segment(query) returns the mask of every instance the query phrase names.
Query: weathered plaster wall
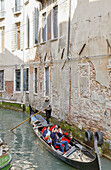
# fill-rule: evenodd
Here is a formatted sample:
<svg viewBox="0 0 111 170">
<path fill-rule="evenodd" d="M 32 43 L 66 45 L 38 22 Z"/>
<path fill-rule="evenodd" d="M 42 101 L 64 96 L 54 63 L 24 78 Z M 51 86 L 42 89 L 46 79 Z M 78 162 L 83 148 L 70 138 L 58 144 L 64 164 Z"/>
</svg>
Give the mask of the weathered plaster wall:
<svg viewBox="0 0 111 170">
<path fill-rule="evenodd" d="M 50 79 L 49 77 L 50 82 L 49 87 L 50 87 L 50 91 L 49 95 L 53 111 L 52 115 L 60 120 L 64 120 L 71 124 L 74 124 L 80 128 L 88 129 L 92 129 L 94 131 L 101 130 L 106 138 L 110 139 L 111 135 L 111 59 L 110 55 L 111 47 L 110 48 L 111 38 L 110 32 L 111 28 L 111 4 L 110 0 L 94 0 L 96 1 L 88 0 L 78 0 L 71 1 L 71 13 L 70 46 L 70 56 L 69 54 L 70 59 L 67 58 L 68 39 L 68 29 L 69 1 L 60 0 L 58 1 L 55 0 L 54 3 L 59 3 L 58 14 L 58 21 L 59 25 L 58 30 L 59 34 L 57 39 L 50 38 L 50 35 L 48 33 L 48 39 L 45 43 L 41 42 L 41 35 L 42 19 L 40 19 L 40 24 L 39 37 L 40 41 L 38 45 L 33 48 L 33 42 L 31 39 L 31 47 L 27 50 L 24 42 L 24 64 L 22 60 L 23 56 L 21 51 L 16 51 L 10 55 L 10 61 L 14 64 L 18 63 L 10 72 L 6 73 L 6 86 L 7 90 L 0 98 L 25 102 L 26 104 L 30 103 L 34 107 L 38 109 L 42 109 L 43 104 L 45 97 L 45 67 L 49 66 L 50 70 Z M 21 68 L 22 71 L 21 76 L 22 77 L 21 84 L 21 93 L 14 92 L 14 68 Z M 25 67 L 29 68 L 29 92 L 23 92 L 23 68 L 27 68 Z M 35 95 L 34 90 L 34 70 L 35 66 L 38 70 L 38 80 L 37 85 L 38 91 Z M 49 9 L 52 9 L 54 5 L 52 0 L 48 3 L 48 7 L 46 10 L 46 5 L 40 12 L 40 18 L 43 13 L 48 11 L 48 15 L 50 15 Z M 25 19 L 28 14 L 28 9 L 31 4 L 26 5 L 26 10 Z M 107 115 L 104 114 L 105 110 L 107 110 Z M 32 13 L 30 18 L 32 20 Z M 4 59 L 2 63 L 5 63 Z M 0 60 L 1 62 L 2 54 Z M 9 62 L 9 67 L 11 65 Z M 2 70 L 4 68 L 1 66 Z M 35 6 L 37 7 L 37 3 Z"/>
</svg>

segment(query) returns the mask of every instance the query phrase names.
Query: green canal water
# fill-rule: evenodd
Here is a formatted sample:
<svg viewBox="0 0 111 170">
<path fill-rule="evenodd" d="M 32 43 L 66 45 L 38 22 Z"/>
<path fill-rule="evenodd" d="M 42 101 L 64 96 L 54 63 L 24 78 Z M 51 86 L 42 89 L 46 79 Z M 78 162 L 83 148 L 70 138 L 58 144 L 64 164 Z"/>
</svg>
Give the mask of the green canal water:
<svg viewBox="0 0 111 170">
<path fill-rule="evenodd" d="M 14 131 L 14 133 L 10 132 L 10 128 L 11 129 L 20 123 L 28 117 L 25 113 L 18 112 L 9 110 L 6 110 L 0 109 L 0 137 L 6 142 L 10 148 L 10 152 L 12 155 L 13 162 L 12 166 L 12 170 L 73 170 L 75 169 L 70 166 L 69 166 L 56 158 L 44 148 L 44 146 L 40 144 L 40 142 L 33 131 L 31 126 L 28 122 L 28 121 L 21 125 L 17 128 Z M 102 168 L 102 170 L 111 170 L 111 161 L 107 160 L 108 159 L 101 158 Z"/>
</svg>

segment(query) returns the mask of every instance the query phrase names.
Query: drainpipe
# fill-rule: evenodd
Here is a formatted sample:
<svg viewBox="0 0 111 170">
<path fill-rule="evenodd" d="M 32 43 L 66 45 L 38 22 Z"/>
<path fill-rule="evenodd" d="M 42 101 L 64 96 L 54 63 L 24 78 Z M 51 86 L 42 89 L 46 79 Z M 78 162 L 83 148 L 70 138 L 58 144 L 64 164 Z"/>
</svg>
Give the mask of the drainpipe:
<svg viewBox="0 0 111 170">
<path fill-rule="evenodd" d="M 23 1 L 23 66 L 24 64 L 24 41 L 25 43 L 24 38 L 24 22 L 25 18 L 24 20 L 25 16 L 25 9 L 24 0 Z"/>
<path fill-rule="evenodd" d="M 69 0 L 69 12 L 68 25 L 68 33 L 67 46 L 67 57 L 69 61 L 70 57 L 69 55 L 71 54 L 69 54 L 70 44 L 70 31 L 71 17 L 71 0 Z M 68 63 L 69 65 L 69 122 L 71 125 L 71 69 L 70 62 Z"/>
<path fill-rule="evenodd" d="M 68 16 L 69 14 L 68 21 L 68 33 L 67 46 L 67 57 L 69 60 L 69 50 L 70 46 L 69 48 L 70 44 L 70 27 L 71 13 L 71 0 L 69 0 L 69 12 Z"/>
<path fill-rule="evenodd" d="M 22 98 L 24 104 L 25 102 L 25 93 L 23 89 L 23 75 L 24 61 L 24 52 L 25 48 L 24 43 L 25 42 L 24 37 L 24 27 L 25 13 L 25 9 L 24 0 L 23 1 L 23 55 L 22 68 L 22 94 L 23 98 L 22 96 L 23 100 Z"/>
<path fill-rule="evenodd" d="M 69 68 L 69 122 L 71 125 L 72 120 L 71 122 L 71 65 Z"/>
</svg>

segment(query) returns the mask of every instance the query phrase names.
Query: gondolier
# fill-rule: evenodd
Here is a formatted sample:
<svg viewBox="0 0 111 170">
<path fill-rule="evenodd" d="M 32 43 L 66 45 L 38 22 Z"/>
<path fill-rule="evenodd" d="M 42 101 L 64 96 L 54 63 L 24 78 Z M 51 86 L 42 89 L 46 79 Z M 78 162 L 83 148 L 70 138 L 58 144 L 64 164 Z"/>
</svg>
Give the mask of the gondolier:
<svg viewBox="0 0 111 170">
<path fill-rule="evenodd" d="M 49 123 L 49 119 L 51 116 L 52 108 L 50 104 L 49 97 L 46 97 L 45 101 L 43 105 L 43 108 L 47 108 L 45 109 L 46 115 L 46 119 L 48 125 Z"/>
</svg>

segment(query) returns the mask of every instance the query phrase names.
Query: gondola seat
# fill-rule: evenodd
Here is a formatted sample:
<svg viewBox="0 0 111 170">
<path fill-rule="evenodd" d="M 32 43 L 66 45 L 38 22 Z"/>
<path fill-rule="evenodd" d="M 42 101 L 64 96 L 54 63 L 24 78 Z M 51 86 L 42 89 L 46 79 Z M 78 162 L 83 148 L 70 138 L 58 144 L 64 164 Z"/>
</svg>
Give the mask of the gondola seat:
<svg viewBox="0 0 111 170">
<path fill-rule="evenodd" d="M 46 129 L 46 128 L 45 126 L 42 130 L 42 135 L 43 133 Z"/>
<path fill-rule="evenodd" d="M 52 131 L 56 126 L 57 125 L 53 125 L 50 129 L 51 133 Z"/>
<path fill-rule="evenodd" d="M 66 137 L 62 137 L 61 141 L 68 141 L 66 142 L 70 143 L 70 139 L 69 141 Z"/>
</svg>

